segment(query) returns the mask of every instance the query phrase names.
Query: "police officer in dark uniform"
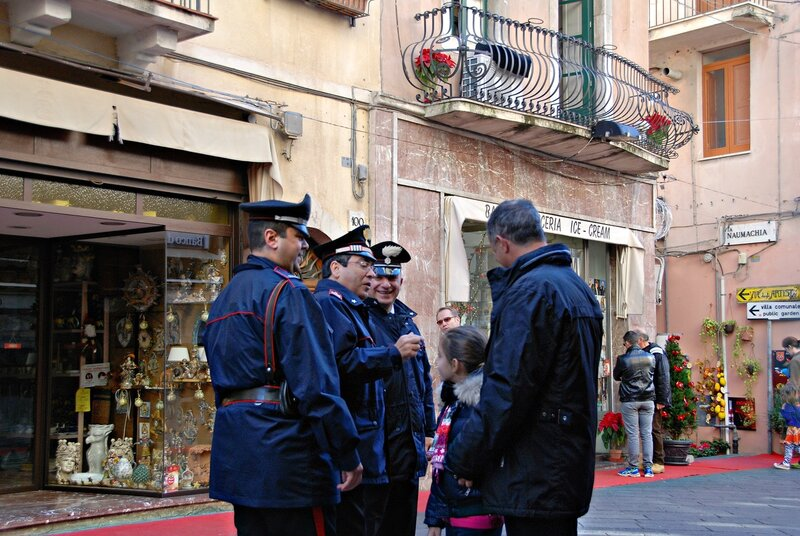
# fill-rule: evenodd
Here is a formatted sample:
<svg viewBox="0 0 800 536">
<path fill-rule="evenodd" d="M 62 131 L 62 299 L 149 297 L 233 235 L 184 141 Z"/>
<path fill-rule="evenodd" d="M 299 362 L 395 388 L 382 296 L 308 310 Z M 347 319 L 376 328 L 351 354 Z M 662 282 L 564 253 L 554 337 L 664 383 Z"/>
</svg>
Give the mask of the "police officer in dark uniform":
<svg viewBox="0 0 800 536">
<path fill-rule="evenodd" d="M 239 535 L 336 535 L 335 508 L 341 494 L 358 486 L 363 469 L 356 449 L 358 437 L 353 420 L 341 395 L 332 342 L 321 308 L 301 280 L 292 273 L 298 269 L 299 260 L 308 248 L 306 223 L 310 213 L 310 198 L 307 194 L 302 202 L 265 201 L 242 204 L 241 208 L 249 215 L 248 234 L 251 253 L 245 264 L 235 267 L 233 278 L 212 304 L 204 336 L 217 409 L 211 455 L 210 497 L 233 503 L 235 524 Z M 268 315 L 271 299 L 274 313 Z"/>
<path fill-rule="evenodd" d="M 385 510 L 378 534 L 382 536 L 413 536 L 416 532 L 416 525 L 419 477 L 424 476 L 427 466 L 426 451 L 435 433 L 436 423 L 433 401 L 429 360 L 424 346 L 414 358 L 408 360 L 385 381 L 386 431 L 386 450 L 389 485 L 384 487 L 384 492 L 369 496 Z M 414 322 L 415 312 L 397 298 L 404 282 L 402 264 L 410 261 L 411 257 L 405 248 L 391 240 L 371 246 L 376 258 L 370 296 L 366 301 L 373 324 L 377 344 L 390 345 L 401 336 L 409 333 L 421 335 Z"/>
<path fill-rule="evenodd" d="M 342 502 L 337 508 L 337 527 L 340 533 L 355 536 L 366 534 L 372 536 L 376 533 L 382 512 L 366 508 L 365 496 L 375 492 L 370 488 L 388 483 L 385 458 L 383 380 L 402 367 L 402 360 L 414 357 L 423 342 L 417 335 L 406 335 L 392 345 L 376 346 L 369 325 L 369 315 L 363 300 L 367 295 L 374 274 L 373 267 L 374 257 L 364 235 L 369 226 L 361 226 L 332 241 L 315 247 L 314 252 L 323 263 L 322 273 L 323 279 L 318 284 L 314 295 L 320 304 L 332 332 L 341 385 L 341 391 L 355 422 L 360 439 L 358 450 L 364 469 L 362 485 L 342 495 Z"/>
</svg>

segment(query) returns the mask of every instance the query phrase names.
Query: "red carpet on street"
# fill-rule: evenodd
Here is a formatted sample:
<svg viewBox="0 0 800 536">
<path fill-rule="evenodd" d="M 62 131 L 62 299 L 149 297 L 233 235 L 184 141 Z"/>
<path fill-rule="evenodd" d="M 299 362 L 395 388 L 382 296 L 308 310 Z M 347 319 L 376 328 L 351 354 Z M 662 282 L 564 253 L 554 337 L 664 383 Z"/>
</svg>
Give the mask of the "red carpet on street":
<svg viewBox="0 0 800 536">
<path fill-rule="evenodd" d="M 688 466 L 667 466 L 664 473 L 655 475 L 653 479 L 620 477 L 616 474 L 622 467 L 598 470 L 595 475 L 595 489 L 624 485 L 640 485 L 663 480 L 708 475 L 725 472 L 745 470 L 772 468 L 772 463 L 783 460 L 781 456 L 772 454 L 761 455 L 700 458 Z M 173 536 L 228 536 L 236 533 L 231 512 L 191 516 L 147 522 L 112 526 L 72 532 L 68 533 L 83 536 L 140 536 L 144 534 L 169 534 Z M 420 493 L 418 510 L 423 512 L 429 493 L 425 491 Z"/>
</svg>

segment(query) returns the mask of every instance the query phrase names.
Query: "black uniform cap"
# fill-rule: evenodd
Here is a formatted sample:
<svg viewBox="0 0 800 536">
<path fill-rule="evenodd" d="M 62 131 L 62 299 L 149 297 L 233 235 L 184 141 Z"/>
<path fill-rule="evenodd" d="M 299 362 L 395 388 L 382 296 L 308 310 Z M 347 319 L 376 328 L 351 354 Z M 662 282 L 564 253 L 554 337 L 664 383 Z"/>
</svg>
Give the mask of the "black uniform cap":
<svg viewBox="0 0 800 536">
<path fill-rule="evenodd" d="M 395 242 L 391 241 L 385 241 L 375 245 L 371 249 L 376 259 L 374 269 L 376 276 L 395 276 L 400 275 L 402 269 L 401 264 L 410 261 L 411 257 L 407 250 Z"/>
<path fill-rule="evenodd" d="M 240 207 L 243 211 L 248 213 L 251 221 L 261 220 L 282 222 L 290 225 L 303 234 L 305 238 L 309 238 L 309 233 L 306 225 L 310 216 L 311 206 L 311 198 L 307 193 L 300 203 L 293 203 L 277 200 L 267 200 L 240 204 Z"/>
<path fill-rule="evenodd" d="M 328 258 L 334 255 L 345 254 L 361 256 L 376 261 L 373 255 L 368 242 L 363 233 L 370 227 L 367 225 L 362 225 L 350 231 L 344 235 L 329 242 L 317 246 L 313 248 L 314 254 L 323 262 Z"/>
</svg>

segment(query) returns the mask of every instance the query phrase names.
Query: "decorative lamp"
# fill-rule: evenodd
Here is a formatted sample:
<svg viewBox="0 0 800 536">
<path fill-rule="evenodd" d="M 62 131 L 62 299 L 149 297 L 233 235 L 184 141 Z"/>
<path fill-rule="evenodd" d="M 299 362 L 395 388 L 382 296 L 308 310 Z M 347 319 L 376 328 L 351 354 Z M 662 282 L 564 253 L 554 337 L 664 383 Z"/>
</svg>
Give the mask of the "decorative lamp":
<svg viewBox="0 0 800 536">
<path fill-rule="evenodd" d="M 198 346 L 196 350 L 196 356 L 199 362 L 203 363 L 207 363 L 207 358 L 204 346 Z"/>
<path fill-rule="evenodd" d="M 189 350 L 186 346 L 178 345 L 174 345 L 170 348 L 167 360 L 169 362 L 175 363 L 184 361 L 185 359 L 187 362 L 190 358 L 190 354 Z"/>
</svg>

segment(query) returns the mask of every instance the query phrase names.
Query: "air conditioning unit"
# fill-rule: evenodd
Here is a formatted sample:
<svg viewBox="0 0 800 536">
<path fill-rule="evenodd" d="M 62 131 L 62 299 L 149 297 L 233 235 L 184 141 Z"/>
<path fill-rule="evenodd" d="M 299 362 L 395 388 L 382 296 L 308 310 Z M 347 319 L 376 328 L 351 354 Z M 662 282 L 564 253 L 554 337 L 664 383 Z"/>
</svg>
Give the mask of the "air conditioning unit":
<svg viewBox="0 0 800 536">
<path fill-rule="evenodd" d="M 475 46 L 475 51 L 469 54 L 465 62 L 461 87 L 461 97 L 499 105 L 512 108 L 523 106 L 522 99 L 527 88 L 532 62 L 530 57 L 502 45 L 479 43 Z"/>
</svg>

